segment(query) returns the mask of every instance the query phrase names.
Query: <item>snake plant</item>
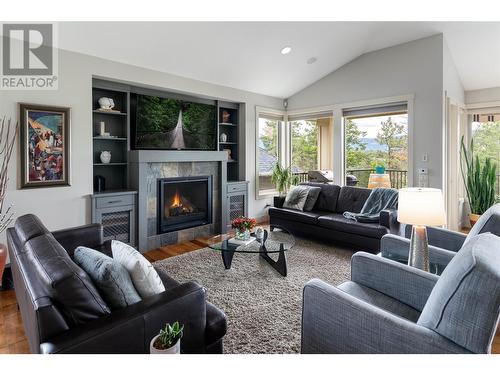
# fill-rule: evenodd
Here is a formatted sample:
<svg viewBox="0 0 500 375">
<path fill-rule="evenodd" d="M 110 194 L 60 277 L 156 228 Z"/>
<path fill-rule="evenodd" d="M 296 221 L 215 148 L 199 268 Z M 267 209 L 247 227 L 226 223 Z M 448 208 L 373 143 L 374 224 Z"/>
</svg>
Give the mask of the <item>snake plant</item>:
<svg viewBox="0 0 500 375">
<path fill-rule="evenodd" d="M 479 215 L 483 214 L 486 210 L 494 204 L 496 199 L 495 194 L 496 173 L 497 165 L 490 158 L 486 158 L 482 162 L 477 155 L 474 158 L 474 143 L 471 139 L 470 147 L 467 149 L 462 135 L 461 144 L 461 172 L 465 187 L 471 211 L 471 213 Z"/>
</svg>

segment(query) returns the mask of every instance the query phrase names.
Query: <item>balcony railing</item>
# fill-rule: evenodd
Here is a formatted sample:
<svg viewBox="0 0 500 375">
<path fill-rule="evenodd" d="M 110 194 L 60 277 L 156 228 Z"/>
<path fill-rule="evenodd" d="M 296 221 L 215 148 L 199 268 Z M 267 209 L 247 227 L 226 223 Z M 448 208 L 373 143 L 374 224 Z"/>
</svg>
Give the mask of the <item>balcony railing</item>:
<svg viewBox="0 0 500 375">
<path fill-rule="evenodd" d="M 389 174 L 391 183 L 391 187 L 395 189 L 400 189 L 406 187 L 408 183 L 407 176 L 407 170 L 387 169 L 386 168 L 385 173 Z M 353 175 L 357 178 L 358 182 L 356 186 L 361 187 L 367 187 L 370 174 L 376 171 L 373 169 L 350 169 L 346 170 L 347 174 Z"/>
</svg>

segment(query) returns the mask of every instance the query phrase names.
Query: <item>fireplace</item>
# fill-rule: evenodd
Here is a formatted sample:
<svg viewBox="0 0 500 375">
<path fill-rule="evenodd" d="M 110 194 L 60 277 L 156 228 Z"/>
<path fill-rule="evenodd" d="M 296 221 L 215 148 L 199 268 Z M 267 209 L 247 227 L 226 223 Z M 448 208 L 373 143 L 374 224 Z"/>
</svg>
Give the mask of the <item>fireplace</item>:
<svg viewBox="0 0 500 375">
<path fill-rule="evenodd" d="M 157 212 L 158 234 L 165 233 L 212 223 L 212 176 L 197 176 L 195 177 L 163 178 L 158 180 L 158 208 Z"/>
</svg>

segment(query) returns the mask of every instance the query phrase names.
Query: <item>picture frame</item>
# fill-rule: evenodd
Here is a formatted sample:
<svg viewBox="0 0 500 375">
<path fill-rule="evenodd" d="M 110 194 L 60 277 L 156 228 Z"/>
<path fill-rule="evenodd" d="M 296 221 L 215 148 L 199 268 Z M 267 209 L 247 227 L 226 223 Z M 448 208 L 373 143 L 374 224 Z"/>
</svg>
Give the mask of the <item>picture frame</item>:
<svg viewBox="0 0 500 375">
<path fill-rule="evenodd" d="M 33 104 L 19 103 L 20 117 L 21 188 L 39 188 L 61 186 L 70 186 L 70 108 Z"/>
</svg>

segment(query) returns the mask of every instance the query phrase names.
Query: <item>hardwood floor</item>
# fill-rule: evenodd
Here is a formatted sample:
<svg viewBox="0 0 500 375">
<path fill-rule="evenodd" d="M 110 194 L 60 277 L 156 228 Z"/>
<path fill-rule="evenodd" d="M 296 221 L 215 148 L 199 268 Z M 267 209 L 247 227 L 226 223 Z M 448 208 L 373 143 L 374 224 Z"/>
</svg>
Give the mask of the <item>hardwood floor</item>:
<svg viewBox="0 0 500 375">
<path fill-rule="evenodd" d="M 20 313 L 17 306 L 14 290 L 0 291 L 0 354 L 14 354 L 29 353 L 28 343 L 25 336 Z M 213 243 L 218 242 L 219 238 L 211 236 L 209 237 L 203 237 L 190 241 L 178 244 L 161 247 L 145 253 L 144 256 L 151 262 L 157 261 L 171 257 L 207 247 L 209 243 Z M 491 353 L 500 354 L 500 328 L 497 331 Z"/>
</svg>

